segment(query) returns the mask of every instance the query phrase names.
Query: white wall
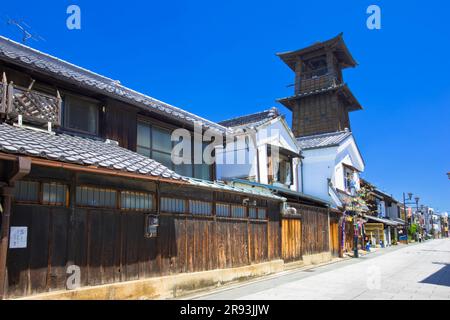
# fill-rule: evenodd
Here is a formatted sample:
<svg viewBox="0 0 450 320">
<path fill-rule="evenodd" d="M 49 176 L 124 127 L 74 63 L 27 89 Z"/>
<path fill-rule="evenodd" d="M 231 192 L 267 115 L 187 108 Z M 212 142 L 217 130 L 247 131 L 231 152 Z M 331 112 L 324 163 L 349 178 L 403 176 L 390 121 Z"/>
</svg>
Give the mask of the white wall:
<svg viewBox="0 0 450 320">
<path fill-rule="evenodd" d="M 303 193 L 328 201 L 332 201 L 328 191 L 328 179 L 333 179 L 334 177 L 336 148 L 326 148 L 322 149 L 303 150 Z"/>
<path fill-rule="evenodd" d="M 230 178 L 257 177 L 257 168 L 256 149 L 251 140 L 248 146 L 248 149 L 238 143 L 228 143 L 226 148 L 216 148 L 216 174 L 217 180 L 225 180 Z M 245 158 L 242 163 L 238 162 L 236 150 L 239 150 Z"/>
<path fill-rule="evenodd" d="M 218 180 L 225 180 L 233 178 L 255 177 L 256 181 L 262 184 L 268 184 L 268 160 L 267 151 L 269 143 L 270 144 L 299 154 L 300 150 L 289 128 L 283 119 L 278 118 L 258 128 L 256 132 L 241 135 L 241 142 L 246 135 L 249 139 L 249 148 L 245 152 L 247 159 L 245 164 L 238 164 L 232 159 L 235 159 L 234 150 L 242 150 L 242 146 L 235 142 L 228 143 L 226 149 L 220 148 L 216 148 L 216 155 L 217 159 L 226 159 L 216 163 L 216 175 Z M 295 170 L 293 180 L 294 184 L 291 189 L 296 190 L 298 177 L 295 177 Z M 259 154 L 259 179 L 258 176 L 258 152 Z M 294 170 L 296 168 L 294 162 Z"/>
<path fill-rule="evenodd" d="M 303 193 L 331 202 L 333 201 L 329 193 L 328 180 L 336 189 L 345 190 L 345 185 L 344 164 L 354 167 L 359 170 L 364 171 L 364 164 L 353 137 L 350 137 L 341 144 L 342 145 L 326 148 L 315 149 L 307 150 L 303 150 L 303 189 Z M 353 178 L 355 182 L 356 189 L 360 189 L 360 181 L 359 174 L 355 173 Z M 298 174 L 301 175 L 301 169 Z"/>
<path fill-rule="evenodd" d="M 394 203 L 391 204 L 393 205 L 386 207 L 387 216 L 391 218 L 391 219 L 400 218 L 399 216 L 398 205 Z"/>
</svg>

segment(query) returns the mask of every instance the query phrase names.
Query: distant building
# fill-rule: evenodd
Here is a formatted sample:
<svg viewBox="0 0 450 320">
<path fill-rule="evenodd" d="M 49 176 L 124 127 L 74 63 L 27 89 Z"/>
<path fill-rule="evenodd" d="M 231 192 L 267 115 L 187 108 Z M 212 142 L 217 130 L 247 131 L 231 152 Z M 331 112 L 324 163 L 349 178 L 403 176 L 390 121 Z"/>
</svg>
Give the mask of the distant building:
<svg viewBox="0 0 450 320">
<path fill-rule="evenodd" d="M 361 178 L 361 185 L 366 191 L 365 200 L 370 211 L 365 216 L 368 221 L 365 225 L 365 233 L 372 243 L 380 244 L 380 240 L 385 246 L 389 246 L 398 242 L 400 235 L 404 232 L 405 220 L 400 219 L 400 203 L 390 195 L 376 187 L 376 186 Z"/>
<path fill-rule="evenodd" d="M 442 237 L 449 237 L 449 227 L 448 216 L 448 212 L 445 212 L 441 214 L 441 229 Z"/>
<path fill-rule="evenodd" d="M 427 207 L 425 213 L 425 227 L 428 234 L 430 236 L 434 238 L 440 238 L 441 236 L 441 216 L 432 208 Z"/>
</svg>

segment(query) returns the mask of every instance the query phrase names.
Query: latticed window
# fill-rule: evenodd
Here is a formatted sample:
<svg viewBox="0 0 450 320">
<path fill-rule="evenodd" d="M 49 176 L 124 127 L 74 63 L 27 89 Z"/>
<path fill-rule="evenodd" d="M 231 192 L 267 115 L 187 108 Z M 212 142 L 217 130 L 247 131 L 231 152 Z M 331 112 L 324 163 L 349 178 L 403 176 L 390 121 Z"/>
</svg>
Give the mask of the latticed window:
<svg viewBox="0 0 450 320">
<path fill-rule="evenodd" d="M 189 212 L 195 215 L 201 215 L 208 216 L 212 215 L 212 207 L 211 203 L 203 201 L 191 200 L 189 200 Z"/>
<path fill-rule="evenodd" d="M 258 219 L 265 220 L 263 219 L 267 219 L 267 209 L 263 208 L 259 208 L 257 209 L 258 213 Z"/>
<path fill-rule="evenodd" d="M 220 217 L 229 217 L 230 215 L 230 207 L 228 204 L 216 203 L 216 215 Z"/>
<path fill-rule="evenodd" d="M 65 205 L 67 201 L 67 187 L 66 185 L 59 183 L 54 182 L 50 183 L 43 183 L 42 194 L 42 203 L 48 205 Z"/>
<path fill-rule="evenodd" d="M 82 206 L 102 207 L 107 208 L 116 208 L 117 193 L 115 190 L 98 188 L 81 186 L 76 187 L 76 204 Z"/>
<path fill-rule="evenodd" d="M 121 194 L 121 209 L 129 210 L 144 211 L 149 211 L 153 209 L 153 197 L 151 193 L 136 192 L 122 191 Z"/>
<path fill-rule="evenodd" d="M 39 202 L 39 182 L 29 181 L 19 181 L 15 183 L 15 185 L 14 196 L 16 201 L 31 202 Z"/>
<path fill-rule="evenodd" d="M 231 208 L 231 216 L 235 218 L 245 218 L 245 207 L 241 205 L 232 205 Z"/>
<path fill-rule="evenodd" d="M 186 211 L 185 204 L 185 200 L 172 198 L 162 197 L 161 200 L 161 211 L 167 212 L 178 213 L 183 213 Z"/>
<path fill-rule="evenodd" d="M 68 205 L 68 189 L 67 185 L 61 183 L 55 182 L 43 182 L 43 183 L 32 181 L 20 181 L 15 183 L 15 200 L 19 202 L 39 203 L 40 204 L 52 206 L 63 206 Z"/>
<path fill-rule="evenodd" d="M 258 217 L 257 210 L 258 209 L 254 207 L 250 207 L 249 210 L 249 218 L 252 219 L 257 219 Z"/>
</svg>

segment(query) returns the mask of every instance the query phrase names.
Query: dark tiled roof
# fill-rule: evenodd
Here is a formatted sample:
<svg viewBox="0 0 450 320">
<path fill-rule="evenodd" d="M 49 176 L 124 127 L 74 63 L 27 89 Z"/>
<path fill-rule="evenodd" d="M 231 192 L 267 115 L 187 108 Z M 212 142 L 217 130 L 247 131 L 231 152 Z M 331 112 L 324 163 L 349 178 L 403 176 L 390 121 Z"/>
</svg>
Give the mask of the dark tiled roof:
<svg viewBox="0 0 450 320">
<path fill-rule="evenodd" d="M 181 176 L 159 163 L 142 155 L 120 147 L 114 142 L 97 140 L 62 134 L 55 134 L 28 128 L 12 126 L 4 123 L 0 125 L 0 152 L 46 159 L 61 162 L 108 169 L 116 171 L 122 171 L 144 176 L 150 176 L 183 182 L 195 187 L 239 193 L 282 201 L 285 199 L 269 192 L 255 191 L 228 185 L 220 182 L 215 182 L 196 179 Z"/>
<path fill-rule="evenodd" d="M 355 97 L 349 88 L 347 84 L 343 83 L 339 84 L 335 83 L 328 86 L 330 87 L 320 88 L 316 89 L 291 96 L 279 99 L 277 101 L 282 104 L 286 107 L 291 110 L 296 104 L 297 100 L 305 97 L 334 91 L 338 92 L 347 102 L 346 107 L 349 112 L 356 111 L 364 109 L 359 102 Z"/>
<path fill-rule="evenodd" d="M 402 224 L 401 222 L 392 220 L 389 219 L 376 217 L 368 215 L 364 215 L 365 218 L 388 225 L 393 226 L 398 226 Z"/>
<path fill-rule="evenodd" d="M 215 129 L 225 133 L 226 129 L 214 122 L 205 119 L 181 109 L 158 100 L 128 88 L 120 84 L 120 82 L 103 76 L 57 58 L 18 43 L 4 37 L 0 36 L 0 60 L 4 60 L 14 64 L 26 67 L 81 86 L 94 91 L 129 103 L 170 117 L 186 123 L 193 124 L 197 122 L 201 123 L 203 127 Z"/>
<path fill-rule="evenodd" d="M 153 160 L 132 151 L 119 147 L 116 143 L 72 136 L 65 134 L 53 134 L 32 129 L 12 126 L 4 123 L 0 125 L 0 151 L 13 154 L 42 158 L 57 161 L 76 164 L 129 172 L 144 175 L 176 180 L 185 180 L 185 178 L 170 170 L 161 164 Z"/>
<path fill-rule="evenodd" d="M 280 53 L 276 53 L 294 72 L 296 67 L 297 58 L 309 53 L 323 49 L 327 48 L 327 47 L 332 49 L 338 60 L 341 63 L 342 67 L 353 67 L 357 65 L 357 63 L 350 53 L 348 48 L 345 43 L 343 37 L 343 33 L 341 33 L 334 38 L 324 41 L 320 41 L 302 49 Z"/>
<path fill-rule="evenodd" d="M 322 148 L 334 146 L 338 145 L 353 134 L 350 131 L 346 130 L 344 131 L 336 132 L 321 134 L 302 137 L 297 138 L 298 143 L 303 150 L 309 149 Z"/>
<path fill-rule="evenodd" d="M 262 184 L 257 182 L 246 180 L 234 178 L 229 181 L 231 186 L 239 187 L 243 189 L 258 190 L 259 187 L 265 190 L 269 190 L 280 196 L 285 197 L 291 196 L 312 202 L 316 204 L 325 205 L 329 205 L 330 203 L 324 200 L 299 192 L 291 190 L 286 188 L 274 186 L 275 185 Z"/>
<path fill-rule="evenodd" d="M 277 108 L 273 107 L 273 108 L 264 111 L 251 114 L 242 116 L 227 120 L 219 122 L 220 125 L 231 128 L 237 127 L 248 126 L 257 126 L 265 123 L 280 116 L 280 114 Z"/>
<path fill-rule="evenodd" d="M 190 184 L 199 187 L 204 187 L 210 189 L 214 189 L 222 191 L 226 191 L 242 193 L 247 194 L 253 196 L 268 198 L 280 201 L 284 201 L 287 200 L 283 197 L 273 194 L 269 188 L 262 189 L 262 190 L 251 188 L 247 188 L 230 184 L 224 183 L 226 182 L 214 181 L 214 182 L 197 179 L 191 178 L 187 178 Z"/>
</svg>

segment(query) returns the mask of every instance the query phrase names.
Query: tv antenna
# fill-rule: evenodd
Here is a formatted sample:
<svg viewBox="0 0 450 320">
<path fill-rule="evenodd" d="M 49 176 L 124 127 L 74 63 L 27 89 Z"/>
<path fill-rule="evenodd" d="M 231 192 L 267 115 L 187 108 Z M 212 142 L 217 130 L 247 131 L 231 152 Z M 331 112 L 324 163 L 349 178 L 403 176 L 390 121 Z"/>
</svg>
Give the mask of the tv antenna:
<svg viewBox="0 0 450 320">
<path fill-rule="evenodd" d="M 22 34 L 22 43 L 25 44 L 28 40 L 41 41 L 45 41 L 45 39 L 39 35 L 31 31 L 31 27 L 26 23 L 22 20 L 18 20 L 9 18 L 6 19 L 8 25 L 15 26 Z"/>
</svg>

